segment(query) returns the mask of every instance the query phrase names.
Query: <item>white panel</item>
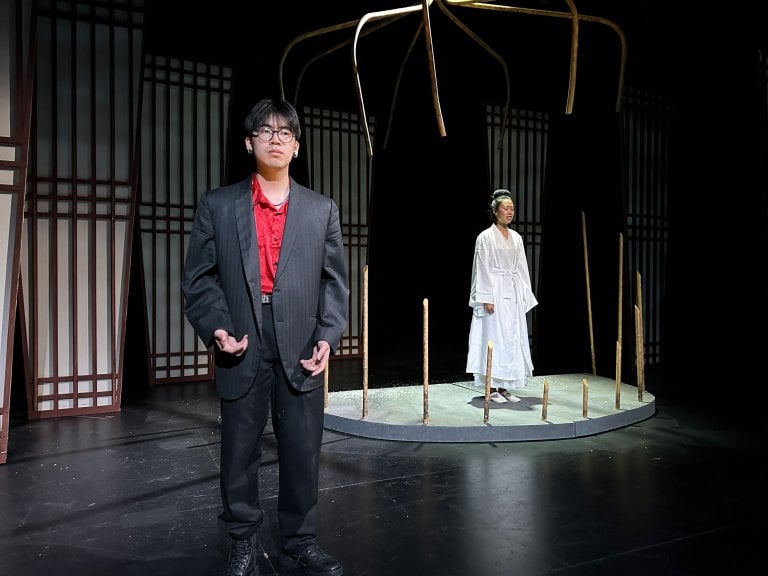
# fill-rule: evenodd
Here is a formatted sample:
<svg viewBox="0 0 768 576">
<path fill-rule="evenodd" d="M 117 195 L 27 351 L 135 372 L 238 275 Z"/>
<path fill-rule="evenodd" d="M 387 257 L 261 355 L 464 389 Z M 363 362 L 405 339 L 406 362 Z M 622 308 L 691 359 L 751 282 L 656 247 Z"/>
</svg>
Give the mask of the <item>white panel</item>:
<svg viewBox="0 0 768 576">
<path fill-rule="evenodd" d="M 0 166 L 0 184 L 8 186 L 13 186 L 15 182 L 15 176 L 18 172 L 17 168 L 10 166 L 7 168 Z M 7 146 L 0 144 L 0 162 L 12 162 L 16 160 L 17 148 L 16 146 Z"/>
<path fill-rule="evenodd" d="M 115 339 L 114 344 L 114 349 L 119 352 L 124 328 L 122 302 L 127 301 L 127 294 L 124 288 L 125 276 L 129 273 L 127 259 L 131 244 L 128 234 L 128 221 L 119 220 L 114 223 L 115 239 L 115 258 L 114 283 L 115 299 L 114 306 L 115 326 L 114 335 Z M 120 354 L 118 353 L 115 359 L 115 369 L 118 374 L 122 374 L 122 368 L 119 363 L 120 361 Z"/>
<path fill-rule="evenodd" d="M 11 289 L 15 280 L 12 274 L 13 255 L 10 241 L 13 237 L 13 231 L 15 227 L 15 203 L 13 195 L 0 194 L 0 229 L 7 232 L 0 233 L 0 276 L 3 280 L 3 287 L 0 291 L 0 334 L 3 347 L 0 351 L 0 357 L 4 357 L 4 353 L 7 349 L 4 335 L 12 333 L 9 323 L 12 310 L 10 301 Z M 4 404 L 4 395 L 2 391 L 2 386 L 6 381 L 5 362 L 0 362 L 0 409 Z M 0 430 L 4 429 L 1 422 Z"/>
<path fill-rule="evenodd" d="M 12 96 L 12 90 L 15 85 L 14 77 L 11 72 L 14 68 L 13 63 L 13 56 L 15 52 L 13 48 L 16 39 L 14 23 L 15 19 L 15 6 L 16 2 L 4 0 L 0 3 L 0 136 L 7 137 L 11 136 L 13 107 Z"/>
<path fill-rule="evenodd" d="M 78 33 L 78 43 L 84 44 L 79 50 L 87 61 L 78 62 L 79 69 L 91 71 L 86 80 L 95 86 L 95 92 L 92 97 L 96 100 L 92 103 L 94 112 L 93 119 L 93 133 L 95 140 L 87 142 L 95 154 L 95 165 L 87 167 L 83 174 L 94 176 L 99 180 L 107 180 L 115 176 L 111 172 L 112 165 L 111 160 L 113 144 L 111 125 L 112 121 L 111 116 L 113 112 L 110 105 L 110 83 L 113 76 L 121 76 L 123 68 L 120 63 L 116 63 L 114 70 L 110 70 L 111 50 L 96 50 L 91 64 L 90 46 L 91 42 L 96 46 L 110 46 L 109 27 L 105 24 L 82 23 L 90 29 Z M 90 97 L 90 88 L 84 86 L 77 88 L 86 96 Z M 126 114 L 115 114 L 115 118 L 129 116 Z M 83 121 L 86 114 L 81 114 Z"/>
<path fill-rule="evenodd" d="M 46 299 L 52 300 L 56 296 L 58 331 L 56 338 L 58 345 L 58 352 L 56 374 L 71 375 L 73 372 L 73 321 L 74 317 L 73 310 L 72 281 L 73 282 L 71 255 L 71 220 L 55 220 L 56 230 L 56 243 L 55 247 L 57 271 L 56 276 L 56 292 L 50 292 Z M 79 277 L 77 281 L 82 281 L 83 277 Z"/>
<path fill-rule="evenodd" d="M 24 307 L 24 314 L 28 323 L 31 319 L 30 312 L 29 275 L 28 244 L 28 222 L 26 218 L 22 221 L 21 247 L 20 262 L 21 262 L 20 271 L 20 291 L 22 294 L 22 300 Z M 30 352 L 34 358 L 34 351 L 30 348 Z M 31 330 L 27 329 L 28 335 Z"/>
<path fill-rule="evenodd" d="M 113 332 L 112 283 L 113 278 L 112 271 L 112 251 L 113 247 L 110 237 L 111 228 L 108 221 L 96 221 L 96 275 L 95 279 L 96 293 L 96 331 L 99 336 L 96 343 L 97 369 L 98 373 L 111 372 L 111 353 Z"/>
<path fill-rule="evenodd" d="M 169 284 L 169 280 L 167 276 L 167 251 L 168 234 L 157 234 L 155 246 L 156 250 L 155 256 L 156 260 L 156 264 L 154 272 L 156 284 L 154 288 L 157 300 L 156 305 L 157 314 L 154 337 L 156 338 L 157 350 L 163 352 L 168 351 L 167 332 L 168 327 L 167 318 L 167 308 Z"/>
<path fill-rule="evenodd" d="M 55 101 L 54 119 L 56 142 L 56 172 L 55 176 L 59 181 L 72 179 L 73 173 L 72 135 L 77 127 L 82 137 L 74 140 L 78 145 L 78 156 L 88 152 L 81 149 L 83 141 L 88 139 L 89 131 L 84 127 L 72 125 L 73 96 L 73 86 L 76 80 L 73 76 L 72 61 L 73 44 L 71 22 L 63 19 L 57 19 L 55 24 L 56 44 L 54 48 L 57 53 L 55 76 L 56 85 L 54 87 Z M 81 111 L 89 110 L 90 102 L 85 101 L 77 108 Z M 77 117 L 87 117 L 89 114 L 81 113 Z M 36 116 L 48 116 L 47 112 Z M 88 70 L 87 66 L 79 70 Z M 38 57 L 38 62 L 45 59 Z"/>
<path fill-rule="evenodd" d="M 182 326 L 183 310 L 183 294 L 180 288 L 181 280 L 181 269 L 184 254 L 181 251 L 180 235 L 174 234 L 169 237 L 169 259 L 170 269 L 169 288 L 171 293 L 169 300 L 170 304 L 167 315 L 171 326 L 171 339 L 170 350 L 175 351 L 182 351 L 182 334 L 180 334 L 180 327 Z M 179 360 L 173 360 L 174 364 L 178 366 Z"/>
<path fill-rule="evenodd" d="M 93 244 L 93 240 L 91 236 L 92 222 L 88 220 L 78 220 L 76 227 L 76 241 L 74 247 L 76 254 L 76 269 L 74 273 L 76 280 L 77 291 L 74 297 L 77 303 L 77 347 L 78 375 L 84 376 L 92 373 L 92 354 L 93 316 L 95 312 L 91 307 L 91 293 L 92 279 L 91 264 Z"/>
<path fill-rule="evenodd" d="M 151 233 L 142 233 L 141 237 L 145 287 L 148 324 L 150 333 L 148 344 L 150 348 L 150 353 L 152 352 L 153 340 L 151 336 L 154 332 L 154 325 L 155 311 L 153 286 L 155 285 L 154 271 L 151 265 L 154 252 L 154 245 Z"/>
<path fill-rule="evenodd" d="M 113 56 L 115 63 L 115 73 L 112 79 L 115 89 L 113 94 L 114 100 L 114 109 L 121 112 L 114 115 L 114 153 L 115 171 L 113 177 L 117 182 L 126 182 L 130 180 L 131 136 L 131 125 L 136 117 L 136 110 L 130 110 L 131 98 L 135 107 L 137 99 L 130 82 L 130 74 L 137 74 L 133 78 L 140 79 L 139 70 L 131 70 L 129 67 L 131 55 L 136 58 L 134 65 L 141 62 L 140 54 L 131 54 L 129 50 L 130 32 L 125 28 L 116 26 L 113 30 L 115 41 L 113 47 Z"/>
<path fill-rule="evenodd" d="M 37 356 L 37 377 L 47 377 L 52 375 L 52 335 L 50 316 L 49 295 L 52 289 L 51 266 L 49 251 L 49 243 L 50 221 L 46 219 L 39 219 L 35 222 L 37 237 L 37 252 L 31 256 L 35 274 L 33 285 L 39 304 L 36 308 L 36 321 L 34 327 L 37 346 L 36 352 Z"/>
<path fill-rule="evenodd" d="M 167 139 L 167 117 L 168 111 L 165 105 L 168 88 L 164 85 L 155 85 L 155 96 L 154 107 L 147 111 L 146 117 L 148 123 L 154 116 L 154 123 L 148 125 L 145 131 L 155 141 L 149 146 L 154 146 L 155 156 L 155 162 L 146 166 L 152 166 L 155 171 L 155 178 L 154 185 L 147 190 L 150 192 L 149 201 L 153 203 L 162 204 L 166 202 L 166 185 L 169 167 L 166 163 L 167 153 L 166 143 Z M 191 143 L 195 140 L 191 136 L 187 141 Z"/>
</svg>

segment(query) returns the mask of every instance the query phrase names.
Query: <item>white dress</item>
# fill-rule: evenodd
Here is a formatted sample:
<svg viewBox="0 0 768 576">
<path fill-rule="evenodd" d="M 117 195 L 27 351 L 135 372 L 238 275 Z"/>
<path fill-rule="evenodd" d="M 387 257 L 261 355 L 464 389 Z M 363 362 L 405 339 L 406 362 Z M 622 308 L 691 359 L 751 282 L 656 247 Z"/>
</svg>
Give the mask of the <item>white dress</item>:
<svg viewBox="0 0 768 576">
<path fill-rule="evenodd" d="M 473 312 L 470 326 L 466 372 L 474 375 L 474 385 L 485 386 L 487 365 L 488 343 L 492 342 L 492 361 L 491 368 L 492 386 L 513 389 L 525 386 L 526 380 L 533 372 L 528 335 L 526 313 L 539 303 L 532 292 L 525 248 L 521 235 L 510 228 L 507 239 L 495 224 L 480 233 L 476 239 L 469 304 Z M 493 303 L 495 310 L 493 314 L 485 313 L 483 303 Z"/>
</svg>

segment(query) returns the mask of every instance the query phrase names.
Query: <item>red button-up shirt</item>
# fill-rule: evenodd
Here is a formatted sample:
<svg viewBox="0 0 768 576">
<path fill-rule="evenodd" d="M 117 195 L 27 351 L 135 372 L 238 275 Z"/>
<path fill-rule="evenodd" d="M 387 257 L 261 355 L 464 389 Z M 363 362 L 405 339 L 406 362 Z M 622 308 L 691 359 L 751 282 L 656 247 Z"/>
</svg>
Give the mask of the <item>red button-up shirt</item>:
<svg viewBox="0 0 768 576">
<path fill-rule="evenodd" d="M 261 292 L 270 295 L 273 291 L 275 276 L 278 264 L 288 204 L 288 200 L 276 208 L 264 195 L 255 173 L 252 179 L 252 191 L 255 223 L 257 232 L 257 238 L 261 275 Z"/>
</svg>

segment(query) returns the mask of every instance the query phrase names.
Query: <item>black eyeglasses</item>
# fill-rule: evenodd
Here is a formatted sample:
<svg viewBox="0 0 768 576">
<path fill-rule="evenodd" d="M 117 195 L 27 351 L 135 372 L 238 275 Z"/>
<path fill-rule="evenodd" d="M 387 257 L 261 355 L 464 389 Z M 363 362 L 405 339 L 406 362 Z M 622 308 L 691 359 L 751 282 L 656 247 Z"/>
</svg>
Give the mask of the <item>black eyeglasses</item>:
<svg viewBox="0 0 768 576">
<path fill-rule="evenodd" d="M 288 143 L 292 141 L 294 137 L 293 132 L 289 129 L 286 128 L 274 129 L 268 126 L 261 126 L 257 131 L 251 134 L 259 141 L 264 142 L 272 141 L 273 135 L 277 134 L 279 141 L 283 143 Z"/>
</svg>

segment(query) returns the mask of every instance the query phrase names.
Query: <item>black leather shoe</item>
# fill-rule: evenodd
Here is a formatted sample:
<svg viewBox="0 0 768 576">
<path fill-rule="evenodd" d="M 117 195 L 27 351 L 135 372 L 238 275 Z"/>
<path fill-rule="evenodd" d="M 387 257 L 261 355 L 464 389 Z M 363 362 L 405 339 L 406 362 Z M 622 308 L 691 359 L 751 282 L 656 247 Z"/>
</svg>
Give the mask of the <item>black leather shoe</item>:
<svg viewBox="0 0 768 576">
<path fill-rule="evenodd" d="M 283 569 L 294 568 L 299 568 L 303 569 L 304 573 L 310 576 L 342 576 L 343 572 L 342 566 L 339 562 L 324 551 L 315 543 L 311 543 L 297 553 L 284 551 L 281 556 L 281 565 Z"/>
<path fill-rule="evenodd" d="M 252 539 L 248 538 L 246 539 L 231 539 L 231 545 L 226 567 L 225 576 L 258 576 L 258 569 L 254 561 Z"/>
</svg>

